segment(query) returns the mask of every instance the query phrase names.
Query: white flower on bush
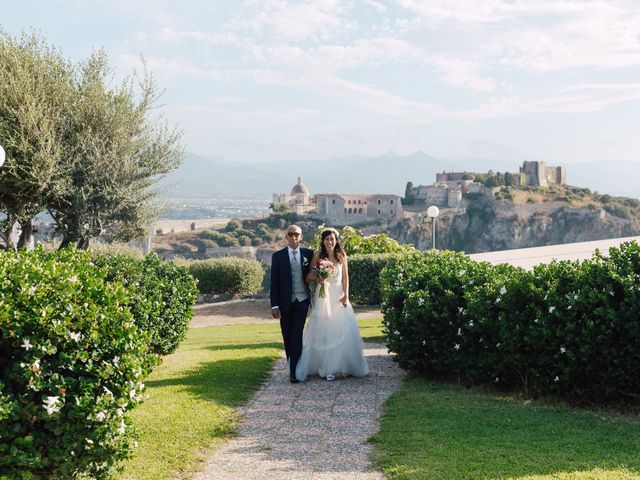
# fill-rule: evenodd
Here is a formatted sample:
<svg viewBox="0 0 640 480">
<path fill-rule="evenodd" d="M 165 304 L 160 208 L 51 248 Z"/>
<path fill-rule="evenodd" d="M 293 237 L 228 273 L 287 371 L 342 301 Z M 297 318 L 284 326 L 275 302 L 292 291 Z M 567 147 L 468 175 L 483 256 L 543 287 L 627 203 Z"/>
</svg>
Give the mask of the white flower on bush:
<svg viewBox="0 0 640 480">
<path fill-rule="evenodd" d="M 69 282 L 73 283 L 77 283 L 78 281 L 78 277 L 74 275 L 69 278 Z"/>
<path fill-rule="evenodd" d="M 495 378 L 494 382 L 497 383 L 500 381 L 499 377 L 495 377 Z"/>
<path fill-rule="evenodd" d="M 34 295 L 36 291 L 36 287 L 35 286 L 31 286 L 28 291 L 28 292 L 30 296 Z"/>
<path fill-rule="evenodd" d="M 71 332 L 70 331 L 69 336 L 73 341 L 78 342 L 79 342 L 82 337 L 82 334 L 78 332 Z"/>
<path fill-rule="evenodd" d="M 555 306 L 550 306 L 549 309 L 549 313 L 553 313 L 555 309 Z"/>
<path fill-rule="evenodd" d="M 462 333 L 461 328 L 458 328 L 457 336 L 458 334 L 458 336 L 462 336 Z"/>
<path fill-rule="evenodd" d="M 120 357 L 119 356 L 115 356 L 113 359 L 113 364 L 116 366 L 118 366 L 120 361 Z"/>
<path fill-rule="evenodd" d="M 496 303 L 500 303 L 501 301 L 501 297 L 497 297 L 496 299 Z"/>
<path fill-rule="evenodd" d="M 499 295 L 503 295 L 507 293 L 507 290 L 505 286 L 502 286 L 499 293 L 501 294 Z"/>
<path fill-rule="evenodd" d="M 422 343 L 423 346 L 426 346 L 426 340 L 423 340 Z"/>
<path fill-rule="evenodd" d="M 464 312 L 464 308 L 462 307 L 458 307 L 458 312 L 459 314 L 463 314 Z"/>
<path fill-rule="evenodd" d="M 121 422 L 119 428 L 117 429 L 117 433 L 121 435 L 124 435 L 126 429 L 126 425 L 124 421 L 125 420 L 121 420 Z"/>
<path fill-rule="evenodd" d="M 106 387 L 103 387 L 103 390 L 104 388 L 106 394 L 109 396 L 113 397 L 113 393 Z"/>
<path fill-rule="evenodd" d="M 30 342 L 28 338 L 25 338 L 22 343 L 21 347 L 28 351 L 29 350 L 32 348 L 33 348 L 33 346 Z"/>
<path fill-rule="evenodd" d="M 456 351 L 460 349 L 460 344 L 455 344 L 453 348 L 455 349 L 453 350 L 457 350 Z"/>
<path fill-rule="evenodd" d="M 566 352 L 566 348 L 563 346 L 561 346 L 560 349 L 561 354 L 564 354 Z"/>
<path fill-rule="evenodd" d="M 466 274 L 466 270 L 462 270 L 457 274 L 460 276 L 462 276 Z"/>
<path fill-rule="evenodd" d="M 41 368 L 40 359 L 36 359 L 33 364 L 32 366 L 32 370 L 39 370 Z"/>
<path fill-rule="evenodd" d="M 43 401 L 43 406 L 49 415 L 52 415 L 59 412 L 62 406 L 60 400 L 60 396 L 46 396 Z"/>
<path fill-rule="evenodd" d="M 473 327 L 474 325 L 474 324 L 473 320 L 469 320 L 468 325 L 469 327 Z"/>
<path fill-rule="evenodd" d="M 395 334 L 393 335 L 399 336 L 400 334 L 401 333 L 397 330 L 396 329 L 393 333 Z"/>
<path fill-rule="evenodd" d="M 424 299 L 425 298 L 419 297 L 418 300 L 418 306 L 423 306 L 425 302 Z"/>
<path fill-rule="evenodd" d="M 558 382 L 559 380 L 559 376 L 557 376 L 554 378 L 554 382 Z"/>
<path fill-rule="evenodd" d="M 96 416 L 96 419 L 101 422 L 103 422 L 106 417 L 106 413 L 104 411 L 100 411 Z"/>
</svg>

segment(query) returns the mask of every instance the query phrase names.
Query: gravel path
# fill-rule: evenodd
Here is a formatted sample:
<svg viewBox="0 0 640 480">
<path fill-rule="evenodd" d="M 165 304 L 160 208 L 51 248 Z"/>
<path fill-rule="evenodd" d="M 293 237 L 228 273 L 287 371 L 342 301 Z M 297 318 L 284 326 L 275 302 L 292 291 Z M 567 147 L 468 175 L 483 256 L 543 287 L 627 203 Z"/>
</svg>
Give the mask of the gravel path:
<svg viewBox="0 0 640 480">
<path fill-rule="evenodd" d="M 238 435 L 214 454 L 201 472 L 195 475 L 195 480 L 375 480 L 384 479 L 383 475 L 373 470 L 369 458 L 371 447 L 365 441 L 378 430 L 378 418 L 385 400 L 398 389 L 404 374 L 392 360 L 383 344 L 365 343 L 365 352 L 370 368 L 370 376 L 360 379 L 349 377 L 330 382 L 314 376 L 303 383 L 290 385 L 285 357 L 275 362 L 271 377 L 241 411 L 241 422 Z"/>
</svg>

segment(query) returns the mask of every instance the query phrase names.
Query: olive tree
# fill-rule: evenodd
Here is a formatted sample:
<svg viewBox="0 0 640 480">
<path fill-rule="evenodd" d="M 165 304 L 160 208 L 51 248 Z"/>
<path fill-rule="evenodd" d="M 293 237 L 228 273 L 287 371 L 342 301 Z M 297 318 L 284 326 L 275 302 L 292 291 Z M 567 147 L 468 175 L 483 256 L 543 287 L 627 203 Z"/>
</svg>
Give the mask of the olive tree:
<svg viewBox="0 0 640 480">
<path fill-rule="evenodd" d="M 140 237 L 149 231 L 150 225 L 157 213 L 158 180 L 179 166 L 182 158 L 182 150 L 178 143 L 180 134 L 168 127 L 162 118 L 152 116 L 159 91 L 148 73 L 138 81 L 134 75 L 115 88 L 109 86 L 111 73 L 105 53 L 99 50 L 80 66 L 74 98 L 68 105 L 68 120 L 65 147 L 65 160 L 69 174 L 66 179 L 68 186 L 57 194 L 48 196 L 48 208 L 63 236 L 61 247 L 74 243 L 80 248 L 87 248 L 90 240 L 104 234 L 123 240 Z"/>
<path fill-rule="evenodd" d="M 63 236 L 61 247 L 71 244 L 87 249 L 90 239 L 103 235 L 125 240 L 145 235 L 158 212 L 158 180 L 180 165 L 183 153 L 179 143 L 180 133 L 169 127 L 164 119 L 155 112 L 160 92 L 146 68 L 140 78 L 135 73 L 113 87 L 113 75 L 105 53 L 98 50 L 83 62 L 73 65 L 36 33 L 15 38 L 0 30 L 0 142 L 6 148 L 7 160 L 0 170 L 0 207 L 5 215 L 1 227 L 9 248 L 17 248 L 27 243 L 32 231 L 32 219 L 46 209 L 55 220 L 56 228 Z M 9 243 L 10 231 L 16 221 L 22 228 L 21 239 L 14 245 Z"/>
<path fill-rule="evenodd" d="M 0 169 L 0 207 L 5 215 L 1 228 L 7 247 L 14 249 L 29 242 L 32 231 L 32 218 L 46 208 L 46 198 L 48 194 L 59 194 L 63 184 L 62 180 L 67 173 L 62 163 L 65 123 L 65 109 L 73 90 L 73 69 L 60 53 L 37 36 L 24 34 L 16 39 L 0 29 L 0 140 L 6 152 L 6 162 Z M 10 231 L 17 221 L 23 231 L 17 244 L 10 243 Z"/>
</svg>

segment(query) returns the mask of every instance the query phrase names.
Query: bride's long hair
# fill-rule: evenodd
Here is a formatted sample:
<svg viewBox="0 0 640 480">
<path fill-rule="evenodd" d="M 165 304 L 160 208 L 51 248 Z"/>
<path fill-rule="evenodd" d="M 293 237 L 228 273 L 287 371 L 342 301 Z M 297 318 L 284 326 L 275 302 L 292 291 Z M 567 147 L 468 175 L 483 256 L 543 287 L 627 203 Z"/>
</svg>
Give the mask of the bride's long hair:
<svg viewBox="0 0 640 480">
<path fill-rule="evenodd" d="M 333 234 L 336 240 L 336 243 L 334 249 L 334 256 L 338 261 L 342 262 L 346 255 L 340 244 L 339 239 L 339 235 L 337 229 L 329 228 L 322 231 L 321 235 L 320 248 L 320 258 L 328 258 L 329 256 L 325 246 L 324 241 L 328 236 Z"/>
</svg>

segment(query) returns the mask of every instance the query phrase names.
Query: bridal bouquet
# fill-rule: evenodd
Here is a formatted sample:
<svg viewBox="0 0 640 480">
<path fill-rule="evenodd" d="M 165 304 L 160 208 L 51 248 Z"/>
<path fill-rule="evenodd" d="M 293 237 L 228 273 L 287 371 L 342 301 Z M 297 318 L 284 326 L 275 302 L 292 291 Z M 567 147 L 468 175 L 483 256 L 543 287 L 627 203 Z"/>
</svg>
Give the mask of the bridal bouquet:
<svg viewBox="0 0 640 480">
<path fill-rule="evenodd" d="M 314 269 L 318 277 L 324 280 L 328 279 L 332 277 L 336 274 L 337 270 L 336 266 L 330 260 L 326 259 L 320 259 L 317 265 Z M 326 285 L 324 283 L 317 294 L 318 298 L 323 298 L 327 295 L 325 289 Z"/>
</svg>

